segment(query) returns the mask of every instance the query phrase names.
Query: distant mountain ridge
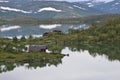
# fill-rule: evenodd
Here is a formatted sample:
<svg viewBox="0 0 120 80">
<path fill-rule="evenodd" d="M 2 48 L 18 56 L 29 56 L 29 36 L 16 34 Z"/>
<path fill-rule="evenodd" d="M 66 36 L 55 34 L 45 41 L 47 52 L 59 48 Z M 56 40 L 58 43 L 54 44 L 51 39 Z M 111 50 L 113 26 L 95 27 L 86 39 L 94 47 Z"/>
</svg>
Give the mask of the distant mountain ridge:
<svg viewBox="0 0 120 80">
<path fill-rule="evenodd" d="M 111 0 L 110 2 L 106 1 L 100 1 L 94 0 L 78 2 L 71 2 L 61 1 L 45 0 L 0 0 L 0 19 L 5 19 L 9 20 L 24 17 L 22 18 L 27 17 L 42 19 L 47 19 L 54 18 L 56 19 L 61 18 L 59 19 L 64 18 L 77 18 L 89 16 L 93 15 L 108 14 L 112 14 L 110 13 L 115 14 L 120 14 L 120 8 L 119 10 L 120 6 L 120 1 L 118 0 Z"/>
<path fill-rule="evenodd" d="M 108 13 L 119 13 L 120 15 L 120 8 L 119 10 L 120 6 L 120 0 L 114 0 L 106 1 L 108 0 L 105 1 L 97 2 L 97 0 L 92 0 L 88 1 L 85 1 L 79 2 L 89 7 L 94 8 L 98 10 L 102 11 L 107 14 Z"/>
<path fill-rule="evenodd" d="M 86 16 L 93 15 L 101 14 L 102 12 L 93 8 L 91 8 L 85 5 L 79 3 L 75 3 L 62 1 L 47 1 L 25 0 L 8 0 L 8 2 L 0 2 L 0 18 L 5 19 L 12 19 L 22 17 L 26 17 L 41 18 L 39 19 L 44 18 L 42 19 L 51 18 L 77 18 Z"/>
</svg>

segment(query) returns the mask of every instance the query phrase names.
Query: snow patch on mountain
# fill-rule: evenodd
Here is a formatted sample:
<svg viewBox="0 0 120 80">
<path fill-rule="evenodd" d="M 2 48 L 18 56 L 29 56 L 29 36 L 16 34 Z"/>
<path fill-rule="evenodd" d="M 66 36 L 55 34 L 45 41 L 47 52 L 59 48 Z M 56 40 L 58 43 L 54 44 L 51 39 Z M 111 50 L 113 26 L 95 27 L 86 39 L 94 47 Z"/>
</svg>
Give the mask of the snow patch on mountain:
<svg viewBox="0 0 120 80">
<path fill-rule="evenodd" d="M 117 3 L 114 4 L 116 5 L 120 4 L 120 3 L 117 2 Z"/>
<path fill-rule="evenodd" d="M 62 10 L 60 10 L 50 7 L 45 7 L 47 8 L 42 8 L 38 10 L 38 12 L 49 11 L 58 12 L 62 12 Z"/>
<path fill-rule="evenodd" d="M 67 8 L 73 9 L 74 9 L 74 8 L 70 6 Z"/>
<path fill-rule="evenodd" d="M 95 6 L 91 3 L 87 3 L 88 7 L 92 7 Z"/>
<path fill-rule="evenodd" d="M 21 27 L 16 25 L 16 26 L 5 27 L 4 25 L 1 29 L 0 27 L 0 30 L 1 32 L 6 31 L 12 30 L 15 29 L 21 28 Z"/>
<path fill-rule="evenodd" d="M 116 2 L 118 3 L 113 4 L 112 6 L 114 7 L 119 5 L 120 3 Z"/>
<path fill-rule="evenodd" d="M 0 9 L 1 10 L 13 11 L 17 12 L 28 13 L 33 13 L 31 12 L 30 12 L 18 9 L 7 7 L 5 7 L 1 6 Z"/>
<path fill-rule="evenodd" d="M 113 1 L 115 0 L 92 0 L 93 3 L 97 3 L 101 2 L 108 3 Z"/>
<path fill-rule="evenodd" d="M 6 3 L 10 1 L 0 0 L 0 3 Z"/>
<path fill-rule="evenodd" d="M 85 8 L 75 5 L 73 5 L 73 6 L 82 10 L 87 10 Z"/>
</svg>

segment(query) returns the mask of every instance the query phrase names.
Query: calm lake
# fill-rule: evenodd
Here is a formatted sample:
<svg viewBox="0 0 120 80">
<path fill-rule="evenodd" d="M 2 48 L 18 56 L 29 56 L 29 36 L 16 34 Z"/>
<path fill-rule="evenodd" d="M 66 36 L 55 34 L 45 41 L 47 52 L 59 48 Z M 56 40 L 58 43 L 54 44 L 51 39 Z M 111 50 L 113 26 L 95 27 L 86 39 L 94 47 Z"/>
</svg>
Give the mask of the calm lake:
<svg viewBox="0 0 120 80">
<path fill-rule="evenodd" d="M 48 63 L 39 62 L 31 63 L 12 63 L 14 64 L 6 63 L 0 63 L 0 80 L 120 80 L 120 48 L 119 46 L 117 47 L 108 46 L 108 48 L 105 46 L 89 46 L 85 47 L 83 46 L 78 48 L 78 50 L 74 50 L 74 46 L 76 47 L 76 45 L 73 45 L 73 46 L 69 46 L 69 49 L 66 45 L 65 47 L 67 48 L 62 49 L 62 54 L 69 54 L 69 56 L 66 56 L 60 60 L 56 61 L 57 62 L 51 65 Z M 84 24 L 80 25 L 68 25 L 54 24 L 52 25 L 46 25 L 32 26 L 28 26 L 10 25 L 6 25 L 0 26 L 0 37 L 6 37 L 10 38 L 14 36 L 20 37 L 23 35 L 27 37 L 31 34 L 36 37 L 40 37 L 45 32 L 55 30 L 60 30 L 67 34 L 69 28 L 70 29 L 84 29 L 88 28 L 88 26 Z M 73 49 L 70 49 L 70 47 L 73 47 Z"/>
<path fill-rule="evenodd" d="M 65 33 L 67 33 L 69 29 L 84 29 L 88 28 L 88 25 L 84 24 L 73 25 L 61 24 L 48 24 L 50 25 L 45 25 L 31 26 L 27 26 L 13 25 L 4 25 L 0 26 L 0 37 L 5 37 L 10 38 L 14 36 L 17 36 L 19 38 L 24 35 L 24 36 L 28 37 L 31 33 L 34 37 L 40 37 L 44 34 L 43 33 L 50 31 L 56 30 L 60 30 L 64 32 Z"/>
<path fill-rule="evenodd" d="M 106 55 L 100 56 L 101 55 L 96 55 L 96 57 L 91 56 L 87 50 L 83 51 L 75 51 L 73 52 L 67 48 L 66 48 L 62 50 L 63 55 L 64 54 L 70 54 L 70 56 L 68 58 L 67 56 L 62 59 L 62 63 L 56 66 L 52 65 L 50 66 L 46 65 L 46 66 L 39 68 L 41 67 L 36 67 L 36 69 L 33 65 L 33 67 L 26 67 L 30 64 L 27 64 L 27 63 L 21 66 L 21 65 L 15 67 L 13 70 L 5 72 L 0 73 L 0 80 L 119 80 L 120 78 L 120 62 L 118 60 L 114 60 L 112 61 L 108 59 Z M 0 66 L 3 67 L 3 66 L 4 65 Z M 39 64 L 41 64 L 40 62 Z"/>
</svg>

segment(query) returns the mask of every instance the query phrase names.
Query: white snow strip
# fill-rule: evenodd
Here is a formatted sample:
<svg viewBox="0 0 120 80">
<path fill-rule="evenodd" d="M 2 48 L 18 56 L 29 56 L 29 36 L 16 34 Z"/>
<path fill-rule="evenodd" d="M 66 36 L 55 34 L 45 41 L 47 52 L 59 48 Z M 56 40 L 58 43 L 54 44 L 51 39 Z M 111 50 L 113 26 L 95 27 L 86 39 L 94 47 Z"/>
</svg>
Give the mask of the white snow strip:
<svg viewBox="0 0 120 80">
<path fill-rule="evenodd" d="M 70 6 L 68 8 L 72 9 L 74 8 Z"/>
<path fill-rule="evenodd" d="M 91 5 L 93 3 L 88 3 L 86 4 Z"/>
<path fill-rule="evenodd" d="M 8 27 L 4 27 L 0 28 L 1 33 L 2 32 L 11 30 L 21 28 L 20 26 L 12 26 Z"/>
<path fill-rule="evenodd" d="M 7 7 L 5 7 L 1 6 L 0 9 L 5 10 L 18 12 L 27 13 L 33 13 L 31 12 L 30 12 L 18 9 Z"/>
<path fill-rule="evenodd" d="M 120 4 L 120 3 L 115 3 L 115 5 L 116 5 Z"/>
<path fill-rule="evenodd" d="M 48 7 L 40 9 L 39 8 L 38 12 L 47 11 L 51 11 L 58 12 L 62 12 L 62 10 L 59 10 L 51 7 Z"/>
<path fill-rule="evenodd" d="M 88 7 L 93 7 L 95 5 L 90 4 L 92 5 L 88 5 Z"/>
<path fill-rule="evenodd" d="M 76 5 L 72 5 L 75 7 L 83 10 L 87 10 L 86 9 Z"/>
<path fill-rule="evenodd" d="M 92 7 L 95 6 L 91 3 L 87 3 L 88 7 Z"/>
<path fill-rule="evenodd" d="M 0 3 L 6 3 L 10 1 L 8 1 L 0 0 Z"/>
<path fill-rule="evenodd" d="M 45 29 L 51 29 L 62 26 L 61 24 L 54 24 L 52 25 L 41 25 L 38 27 Z"/>
<path fill-rule="evenodd" d="M 105 3 L 109 3 L 115 0 L 105 0 Z"/>
<path fill-rule="evenodd" d="M 120 3 L 116 2 L 118 3 L 116 3 L 112 5 L 113 7 L 119 5 Z"/>
<path fill-rule="evenodd" d="M 97 3 L 101 2 L 108 3 L 113 1 L 115 0 L 92 0 L 92 2 Z"/>
</svg>

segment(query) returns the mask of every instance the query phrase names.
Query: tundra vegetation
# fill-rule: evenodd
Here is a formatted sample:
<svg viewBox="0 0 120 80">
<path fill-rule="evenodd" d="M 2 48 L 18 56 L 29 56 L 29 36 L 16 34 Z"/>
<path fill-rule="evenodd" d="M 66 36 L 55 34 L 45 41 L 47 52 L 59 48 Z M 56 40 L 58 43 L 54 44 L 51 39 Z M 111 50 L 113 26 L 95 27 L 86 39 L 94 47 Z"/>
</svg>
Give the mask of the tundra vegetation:
<svg viewBox="0 0 120 80">
<path fill-rule="evenodd" d="M 110 60 L 116 60 L 114 59 L 120 60 L 120 45 L 119 47 L 120 41 L 120 18 L 113 18 L 103 22 L 105 23 L 100 25 L 92 24 L 89 29 L 83 30 L 76 30 L 70 29 L 68 33 L 66 34 L 65 34 L 60 31 L 47 32 L 47 34 L 42 37 L 38 38 L 34 38 L 31 34 L 27 40 L 24 35 L 21 39 L 16 38 L 18 37 L 13 37 L 13 39 L 4 38 L 0 38 L 0 61 L 16 61 L 33 60 L 37 60 L 43 58 L 44 58 L 47 60 L 52 59 L 63 58 L 64 55 L 57 53 L 60 53 L 63 48 L 68 47 L 73 51 L 87 50 L 94 56 L 95 56 L 97 52 L 100 55 L 106 54 Z M 44 54 L 44 53 L 39 54 L 39 52 L 27 53 L 23 51 L 22 50 L 22 49 L 26 49 L 25 45 L 29 45 L 27 44 L 32 45 L 46 45 L 51 52 L 53 54 Z"/>
</svg>

